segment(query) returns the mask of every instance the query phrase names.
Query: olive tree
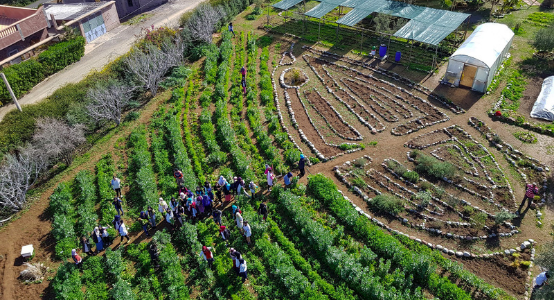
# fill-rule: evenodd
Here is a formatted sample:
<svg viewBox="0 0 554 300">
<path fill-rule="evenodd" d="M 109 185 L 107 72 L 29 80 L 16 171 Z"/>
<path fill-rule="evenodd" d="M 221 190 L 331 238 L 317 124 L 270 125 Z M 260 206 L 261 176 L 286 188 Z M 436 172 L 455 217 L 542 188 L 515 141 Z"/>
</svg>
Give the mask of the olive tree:
<svg viewBox="0 0 554 300">
<path fill-rule="evenodd" d="M 207 43 L 212 43 L 212 35 L 216 28 L 216 26 L 221 19 L 225 18 L 226 14 L 224 9 L 220 6 L 213 7 L 212 5 L 205 3 L 199 5 L 195 10 L 192 16 L 189 18 L 185 27 L 188 31 L 192 40 L 196 42 Z"/>
</svg>

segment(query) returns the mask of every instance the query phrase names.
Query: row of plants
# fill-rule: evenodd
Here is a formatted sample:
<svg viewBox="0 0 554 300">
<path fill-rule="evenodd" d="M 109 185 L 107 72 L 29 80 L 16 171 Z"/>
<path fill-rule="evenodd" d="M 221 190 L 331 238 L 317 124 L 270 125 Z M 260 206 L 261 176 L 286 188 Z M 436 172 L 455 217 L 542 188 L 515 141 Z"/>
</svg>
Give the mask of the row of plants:
<svg viewBox="0 0 554 300">
<path fill-rule="evenodd" d="M 316 200 L 320 201 L 333 212 L 341 222 L 353 229 L 354 234 L 364 242 L 374 252 L 380 257 L 387 259 L 391 259 L 394 265 L 400 267 L 409 276 L 413 276 L 416 284 L 420 286 L 427 287 L 437 297 L 448 299 L 470 299 L 470 297 L 461 289 L 444 277 L 436 278 L 438 276 L 435 272 L 435 266 L 428 258 L 416 254 L 404 247 L 398 240 L 382 231 L 379 227 L 371 224 L 370 220 L 359 214 L 339 192 L 336 186 L 331 179 L 327 178 L 320 174 L 310 177 L 306 192 Z"/>
<path fill-rule="evenodd" d="M 2 69 L 5 74 L 16 97 L 19 98 L 47 77 L 61 70 L 72 63 L 79 61 L 84 54 L 85 38 L 81 36 L 76 36 L 68 40 L 63 41 L 52 46 L 43 52 L 39 54 L 38 58 L 32 58 L 23 62 Z M 9 92 L 3 83 L 0 87 L 0 104 L 4 104 L 12 100 Z"/>
<path fill-rule="evenodd" d="M 157 184 L 162 196 L 165 199 L 171 196 L 177 188 L 175 180 L 173 176 L 173 166 L 169 159 L 169 153 L 166 147 L 165 139 L 164 138 L 163 121 L 166 111 L 165 107 L 162 107 L 154 113 L 152 121 L 149 126 L 151 131 L 151 150 L 153 155 L 154 165 L 154 170 L 157 174 Z"/>
<path fill-rule="evenodd" d="M 170 242 L 170 235 L 164 232 L 158 231 L 153 240 L 159 252 L 160 281 L 167 294 L 169 299 L 182 300 L 189 299 L 189 290 L 185 283 L 185 278 L 181 271 L 180 264 L 175 262 L 179 262 L 179 258 L 173 246 Z"/>
<path fill-rule="evenodd" d="M 421 288 L 416 284 L 417 278 L 406 269 L 395 268 L 394 272 L 389 273 L 391 263 L 381 260 L 376 264 L 377 255 L 367 247 L 362 247 L 359 254 L 351 253 L 342 246 L 334 246 L 336 239 L 340 238 L 339 232 L 334 231 L 314 220 L 311 213 L 304 206 L 300 197 L 284 191 L 275 192 L 280 211 L 290 217 L 297 230 L 295 232 L 304 238 L 322 264 L 326 265 L 333 273 L 335 277 L 339 278 L 343 281 L 362 298 L 371 299 L 425 299 Z"/>
<path fill-rule="evenodd" d="M 522 97 L 526 87 L 527 83 L 524 77 L 519 71 L 515 70 L 509 75 L 508 82 L 506 86 L 502 91 L 502 100 L 499 108 L 513 111 L 517 111 L 519 109 L 520 103 L 519 101 Z"/>
<path fill-rule="evenodd" d="M 55 255 L 57 259 L 61 259 L 65 258 L 70 254 L 72 249 L 76 246 L 76 240 L 75 227 L 76 218 L 74 210 L 74 200 L 73 200 L 71 187 L 69 183 L 61 182 L 56 188 L 50 197 L 49 210 L 53 217 L 51 233 L 56 243 L 55 250 Z"/>
<path fill-rule="evenodd" d="M 202 136 L 204 144 L 208 153 L 207 162 L 215 167 L 219 166 L 224 164 L 227 158 L 227 154 L 221 150 L 220 146 L 216 138 L 215 131 L 216 133 L 215 127 L 212 122 L 212 114 L 208 108 L 204 108 L 199 116 L 200 126 L 200 135 Z"/>
<path fill-rule="evenodd" d="M 97 199 L 95 181 L 94 175 L 88 171 L 80 171 L 75 178 L 75 190 L 77 195 L 76 199 L 78 204 L 76 212 L 78 218 L 75 227 L 75 231 L 78 236 L 90 236 L 95 226 L 98 217 L 95 211 L 95 203 Z"/>
<path fill-rule="evenodd" d="M 131 208 L 136 212 L 141 210 L 145 210 L 148 206 L 156 207 L 157 201 L 156 177 L 152 167 L 148 143 L 144 126 L 134 128 L 129 137 L 129 140 L 127 145 L 130 150 L 129 159 L 129 166 L 128 170 L 131 175 L 129 178 L 130 184 L 129 201 L 127 201 Z"/>
<path fill-rule="evenodd" d="M 109 222 L 117 212 L 112 204 L 112 200 L 116 195 L 114 191 L 111 186 L 111 182 L 112 178 L 115 174 L 114 162 L 111 153 L 103 156 L 101 160 L 100 159 L 96 165 L 96 178 L 100 203 L 100 220 L 104 222 Z M 110 235 L 115 236 L 111 234 L 111 232 Z"/>
</svg>

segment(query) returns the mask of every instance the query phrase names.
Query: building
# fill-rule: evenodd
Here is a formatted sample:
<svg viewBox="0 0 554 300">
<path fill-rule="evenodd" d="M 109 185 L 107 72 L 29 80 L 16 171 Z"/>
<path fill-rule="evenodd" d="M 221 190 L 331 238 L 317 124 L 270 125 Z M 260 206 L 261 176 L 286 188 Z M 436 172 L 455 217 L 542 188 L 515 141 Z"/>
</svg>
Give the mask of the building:
<svg viewBox="0 0 554 300">
<path fill-rule="evenodd" d="M 456 87 L 460 86 L 470 88 L 475 91 L 483 93 L 487 90 L 503 60 L 508 56 L 508 52 L 511 46 L 514 35 L 513 31 L 506 25 L 497 23 L 485 23 L 478 26 L 474 31 L 458 49 L 454 52 L 450 58 L 443 82 L 448 83 Z"/>
<path fill-rule="evenodd" d="M 48 30 L 49 24 L 45 14 L 43 6 L 37 9 L 4 6 L 0 5 L 0 61 L 9 57 L 14 56 L 31 46 L 40 42 L 48 37 Z"/>
<path fill-rule="evenodd" d="M 115 0 L 115 5 L 120 19 L 126 19 L 131 17 L 131 16 L 145 12 L 168 2 L 168 0 Z M 63 0 L 63 4 L 82 3 L 94 3 L 96 0 Z"/>
<path fill-rule="evenodd" d="M 114 0 L 109 2 L 97 2 L 75 3 L 68 4 L 48 3 L 44 3 L 44 10 L 49 21 L 52 27 L 51 33 L 59 33 L 63 32 L 65 26 L 69 26 L 78 29 L 82 36 L 86 38 L 87 44 L 120 25 L 119 18 Z"/>
</svg>

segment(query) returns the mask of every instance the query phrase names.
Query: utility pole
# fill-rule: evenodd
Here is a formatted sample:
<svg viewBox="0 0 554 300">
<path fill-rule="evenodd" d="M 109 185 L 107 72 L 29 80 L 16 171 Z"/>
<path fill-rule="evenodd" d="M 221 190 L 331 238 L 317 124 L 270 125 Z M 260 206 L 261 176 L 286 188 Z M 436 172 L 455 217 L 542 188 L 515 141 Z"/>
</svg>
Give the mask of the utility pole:
<svg viewBox="0 0 554 300">
<path fill-rule="evenodd" d="M 19 111 L 22 111 L 22 109 L 18 102 L 16 97 L 6 77 L 4 73 L 2 72 L 0 75 L 2 78 L 12 98 L 13 99 L 16 106 Z"/>
</svg>

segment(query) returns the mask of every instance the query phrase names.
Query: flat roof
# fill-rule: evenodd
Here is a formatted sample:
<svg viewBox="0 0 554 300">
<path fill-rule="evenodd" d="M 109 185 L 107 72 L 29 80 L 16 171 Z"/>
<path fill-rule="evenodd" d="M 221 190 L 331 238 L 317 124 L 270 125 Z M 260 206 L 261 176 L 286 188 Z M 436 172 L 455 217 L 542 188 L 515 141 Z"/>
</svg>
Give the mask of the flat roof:
<svg viewBox="0 0 554 300">
<path fill-rule="evenodd" d="M 68 21 L 76 19 L 83 15 L 88 13 L 96 9 L 101 6 L 106 4 L 106 2 L 88 2 L 86 3 L 58 4 L 59 3 L 45 3 L 44 7 L 48 20 L 51 20 L 51 15 L 54 15 L 54 18 L 58 21 Z"/>
</svg>

